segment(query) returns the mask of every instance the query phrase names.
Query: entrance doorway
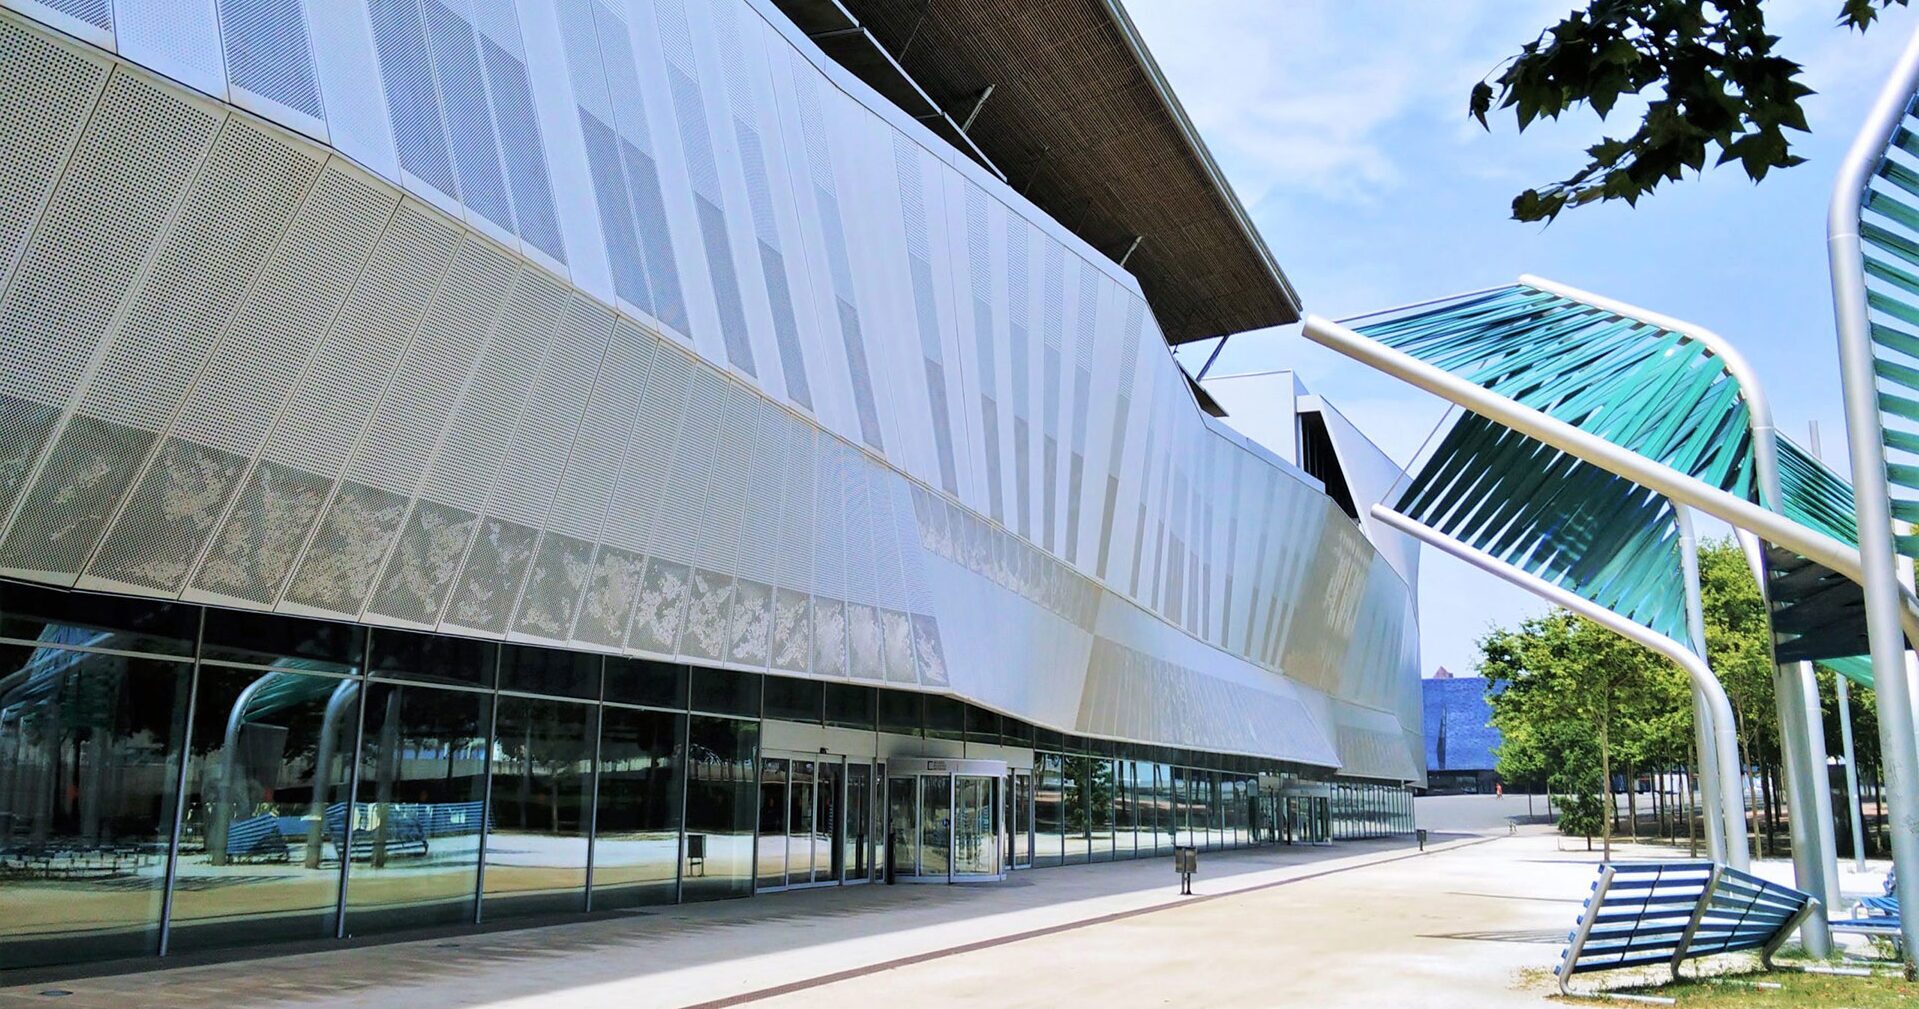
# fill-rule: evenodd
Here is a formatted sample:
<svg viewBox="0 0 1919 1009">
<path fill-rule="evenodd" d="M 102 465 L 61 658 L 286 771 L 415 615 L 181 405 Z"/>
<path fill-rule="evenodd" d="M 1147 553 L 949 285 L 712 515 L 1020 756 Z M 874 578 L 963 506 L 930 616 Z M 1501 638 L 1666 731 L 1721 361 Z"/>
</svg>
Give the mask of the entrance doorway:
<svg viewBox="0 0 1919 1009">
<path fill-rule="evenodd" d="M 1000 761 L 915 758 L 892 758 L 887 768 L 887 873 L 889 881 L 939 883 L 1001 880 L 1006 874 L 1005 823 L 1007 767 Z"/>
<path fill-rule="evenodd" d="M 769 751 L 760 762 L 756 889 L 762 892 L 789 888 L 864 882 L 871 878 L 873 764 L 866 760 L 830 754 L 803 754 Z"/>
</svg>

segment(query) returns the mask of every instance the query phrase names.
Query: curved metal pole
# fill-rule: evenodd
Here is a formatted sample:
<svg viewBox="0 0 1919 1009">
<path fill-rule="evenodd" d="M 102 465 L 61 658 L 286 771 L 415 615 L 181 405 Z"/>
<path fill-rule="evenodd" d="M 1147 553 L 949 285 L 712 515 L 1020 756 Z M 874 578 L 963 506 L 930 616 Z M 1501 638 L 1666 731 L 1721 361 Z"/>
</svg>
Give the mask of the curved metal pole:
<svg viewBox="0 0 1919 1009">
<path fill-rule="evenodd" d="M 1739 789 L 1741 769 L 1737 764 L 1728 775 L 1720 768 L 1712 733 L 1713 714 L 1701 689 L 1696 683 L 1692 689 L 1695 711 L 1695 736 L 1700 772 L 1699 777 L 1702 805 L 1710 812 L 1703 816 L 1709 856 L 1716 861 L 1726 862 L 1726 836 L 1735 826 L 1718 813 L 1725 808 L 1720 794 L 1722 782 L 1729 779 L 1741 810 L 1737 832 L 1744 842 L 1744 795 Z M 1696 539 L 1689 508 L 1672 504 L 1678 531 L 1688 633 L 1694 654 L 1703 657 L 1708 654 L 1705 635 Z"/>
<path fill-rule="evenodd" d="M 1588 619 L 1671 659 L 1685 671 L 1710 710 L 1714 755 L 1720 771 L 1719 815 L 1729 824 L 1744 817 L 1735 776 L 1728 788 L 1724 772 L 1739 767 L 1731 707 L 1724 690 L 1702 659 L 1682 644 L 1444 534 L 1383 505 L 1374 504 L 1370 513 L 1381 521 L 1436 548 Z M 1725 863 L 1742 870 L 1749 868 L 1749 854 L 1743 833 L 1726 830 Z"/>
<path fill-rule="evenodd" d="M 211 865 L 226 865 L 230 857 L 227 842 L 235 796 L 237 772 L 237 740 L 240 729 L 244 723 L 245 710 L 255 695 L 274 674 L 268 673 L 249 683 L 240 693 L 231 707 L 223 738 L 219 799 L 213 809 L 206 840 Z"/>
<path fill-rule="evenodd" d="M 1896 579 L 1890 497 L 1869 324 L 1860 229 L 1862 203 L 1867 186 L 1919 86 L 1919 33 L 1915 33 L 1880 93 L 1846 157 L 1832 192 L 1828 220 L 1828 251 L 1860 549 L 1857 581 L 1863 586 L 1869 649 L 1879 703 L 1882 758 L 1891 817 L 1891 836 L 1900 905 L 1915 912 L 1901 915 L 1902 947 L 1907 978 L 1919 975 L 1919 765 L 1901 630 L 1903 592 Z"/>
</svg>

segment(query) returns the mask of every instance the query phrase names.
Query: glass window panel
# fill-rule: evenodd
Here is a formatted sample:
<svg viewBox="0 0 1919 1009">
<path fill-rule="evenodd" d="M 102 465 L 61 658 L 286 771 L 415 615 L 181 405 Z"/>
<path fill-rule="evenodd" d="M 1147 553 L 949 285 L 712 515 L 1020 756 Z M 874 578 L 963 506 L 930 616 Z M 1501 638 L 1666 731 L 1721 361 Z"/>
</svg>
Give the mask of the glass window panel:
<svg viewBox="0 0 1919 1009">
<path fill-rule="evenodd" d="M 1089 811 L 1088 849 L 1092 861 L 1110 861 L 1115 855 L 1115 808 L 1116 798 L 1115 761 L 1098 757 L 1087 758 L 1086 783 Z"/>
<path fill-rule="evenodd" d="M 153 602 L 125 597 L 61 592 L 11 583 L 0 583 L 0 636 L 55 645 L 72 645 L 182 656 L 193 655 L 200 613 L 199 607 Z"/>
<path fill-rule="evenodd" d="M 607 706 L 602 713 L 596 834 L 593 844 L 592 907 L 596 909 L 672 903 L 676 900 L 685 723 L 686 715 Z"/>
<path fill-rule="evenodd" d="M 327 824 L 328 833 L 337 836 L 350 826 L 347 895 L 348 932 L 355 934 L 473 920 L 485 799 L 487 746 L 493 699 L 488 694 L 374 680 L 365 687 L 358 786 L 349 818 Z"/>
<path fill-rule="evenodd" d="M 1124 859 L 1133 857 L 1136 843 L 1135 836 L 1136 825 L 1135 762 L 1122 760 L 1118 762 L 1115 778 L 1113 809 L 1114 853 L 1116 858 Z"/>
<path fill-rule="evenodd" d="M 0 646 L 0 907 L 0 969 L 156 953 L 166 856 L 174 818 L 179 761 L 185 734 L 191 667 L 185 663 L 42 648 Z"/>
<path fill-rule="evenodd" d="M 1033 845 L 1034 864 L 1039 866 L 1060 865 L 1063 859 L 1064 802 L 1062 756 L 1055 753 L 1037 753 L 1036 757 L 1035 834 Z"/>
<path fill-rule="evenodd" d="M 920 775 L 920 876 L 949 876 L 953 830 L 952 789 L 954 778 L 949 775 Z"/>
<path fill-rule="evenodd" d="M 1176 822 L 1177 808 L 1173 789 L 1172 766 L 1159 763 L 1154 765 L 1154 797 L 1156 832 L 1155 851 L 1159 853 L 1169 852 L 1174 845 L 1177 834 Z"/>
<path fill-rule="evenodd" d="M 498 701 L 491 792 L 492 821 L 487 835 L 484 878 L 485 914 L 489 921 L 502 915 L 583 910 L 597 713 L 596 706 L 536 698 L 502 696 Z"/>
<path fill-rule="evenodd" d="M 840 878 L 843 856 L 841 848 L 843 785 L 842 765 L 836 758 L 818 762 L 815 795 L 813 862 L 814 882 L 830 882 Z"/>
<path fill-rule="evenodd" d="M 753 883 L 753 851 L 758 792 L 755 772 L 759 729 L 754 722 L 694 715 L 689 721 L 688 768 L 682 895 L 688 901 L 750 895 Z"/>
<path fill-rule="evenodd" d="M 491 642 L 449 636 L 377 629 L 372 634 L 370 668 L 374 676 L 419 681 L 490 687 L 494 685 L 499 645 Z"/>
<path fill-rule="evenodd" d="M 851 761 L 846 764 L 845 807 L 842 864 L 843 878 L 848 881 L 866 880 L 871 876 L 873 867 L 872 852 L 875 838 L 874 821 L 874 781 L 873 765 L 864 761 Z"/>
<path fill-rule="evenodd" d="M 1067 755 L 1064 759 L 1063 790 L 1065 829 L 1063 856 L 1066 863 L 1082 863 L 1090 860 L 1092 825 L 1093 758 L 1082 755 Z"/>
<path fill-rule="evenodd" d="M 612 701 L 684 710 L 687 704 L 688 668 L 683 664 L 624 657 L 607 657 L 605 673 L 605 699 Z"/>
<path fill-rule="evenodd" d="M 828 725 L 868 730 L 872 730 L 877 726 L 878 691 L 871 687 L 829 682 L 825 684 L 825 720 Z"/>
<path fill-rule="evenodd" d="M 937 738 L 958 740 L 964 738 L 965 722 L 965 705 L 955 698 L 937 695 L 926 695 L 924 699 L 926 735 L 930 738 Z"/>
<path fill-rule="evenodd" d="M 968 742 L 976 742 L 998 745 L 1002 740 L 1000 717 L 997 713 L 966 705 L 965 714 L 965 737 Z"/>
<path fill-rule="evenodd" d="M 250 612 L 208 608 L 206 613 L 205 634 L 202 657 L 208 659 L 287 667 L 308 671 L 357 672 L 364 657 L 364 630 L 355 625 Z"/>
<path fill-rule="evenodd" d="M 760 762 L 759 795 L 756 852 L 756 889 L 780 888 L 786 885 L 787 855 L 786 835 L 789 811 L 788 802 L 791 774 L 791 762 L 783 758 L 766 757 Z"/>
<path fill-rule="evenodd" d="M 327 836 L 328 824 L 343 825 L 361 685 L 358 680 L 297 673 L 205 666 L 196 693 L 169 951 L 245 946 L 285 940 L 330 938 L 335 934 L 342 838 Z"/>
<path fill-rule="evenodd" d="M 500 689 L 564 697 L 597 700 L 600 696 L 602 657 L 596 654 L 507 644 L 502 652 L 500 668 Z"/>
<path fill-rule="evenodd" d="M 888 814 L 886 856 L 889 879 L 916 877 L 919 870 L 919 775 L 903 775 L 886 777 L 886 799 Z"/>
<path fill-rule="evenodd" d="M 921 733 L 921 695 L 902 691 L 880 690 L 878 700 L 878 719 L 879 731 L 918 737 Z"/>
<path fill-rule="evenodd" d="M 765 679 L 764 717 L 818 724 L 822 718 L 824 684 L 819 681 L 776 676 Z"/>
<path fill-rule="evenodd" d="M 1032 865 L 1032 830 L 1033 774 L 1023 771 L 1016 771 L 1013 778 L 1012 815 L 1012 856 L 1014 866 L 1026 867 Z"/>
<path fill-rule="evenodd" d="M 786 844 L 787 882 L 793 886 L 813 882 L 814 856 L 817 825 L 815 805 L 816 791 L 819 785 L 817 761 L 795 760 L 790 763 L 791 775 L 787 791 Z M 762 846 L 778 839 L 770 837 L 762 830 L 761 841 Z"/>
<path fill-rule="evenodd" d="M 999 843 L 999 805 L 996 800 L 998 779 L 990 777 L 960 775 L 953 778 L 954 796 L 953 867 L 956 874 L 991 875 L 1000 872 Z"/>
<path fill-rule="evenodd" d="M 697 711 L 757 718 L 761 715 L 761 682 L 763 678 L 760 674 L 720 669 L 696 668 L 692 670 L 691 693 L 691 707 Z"/>
</svg>

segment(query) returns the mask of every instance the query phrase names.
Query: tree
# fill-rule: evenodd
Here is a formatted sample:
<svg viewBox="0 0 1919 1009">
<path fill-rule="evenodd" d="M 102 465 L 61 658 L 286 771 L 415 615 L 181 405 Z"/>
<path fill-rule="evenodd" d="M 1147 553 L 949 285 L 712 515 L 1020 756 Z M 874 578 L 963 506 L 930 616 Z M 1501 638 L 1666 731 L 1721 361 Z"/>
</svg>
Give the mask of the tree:
<svg viewBox="0 0 1919 1009">
<path fill-rule="evenodd" d="M 1707 662 L 1721 681 L 1734 708 L 1742 760 L 1746 766 L 1769 769 L 1778 765 L 1778 747 L 1773 658 L 1769 621 L 1746 554 L 1731 537 L 1702 542 L 1699 552 L 1702 604 L 1708 649 Z M 1754 823 L 1752 832 L 1756 849 L 1763 855 L 1767 840 Z M 1769 806 L 1755 796 L 1752 805 L 1756 812 Z M 1755 789 L 1769 776 L 1763 772 L 1753 779 Z"/>
<path fill-rule="evenodd" d="M 1576 10 L 1526 44 L 1472 89 L 1468 112 L 1489 130 L 1488 113 L 1511 108 L 1521 132 L 1542 117 L 1557 119 L 1564 111 L 1585 104 L 1604 120 L 1624 95 L 1646 99 L 1637 130 L 1623 138 L 1609 136 L 1586 150 L 1588 164 L 1562 180 L 1523 192 L 1512 201 L 1513 218 L 1523 221 L 1551 220 L 1567 207 L 1620 198 L 1632 204 L 1664 181 L 1679 181 L 1686 169 L 1703 172 L 1708 155 L 1716 151 L 1715 166 L 1735 160 L 1756 183 L 1773 169 L 1794 167 L 1805 159 L 1792 153 L 1788 132 L 1808 130 L 1800 100 L 1813 92 L 1799 81 L 1800 65 L 1774 52 L 1778 38 L 1767 31 L 1763 0 L 1589 0 L 1586 10 Z M 1864 32 L 1883 9 L 1909 0 L 1840 0 L 1839 24 Z"/>
<path fill-rule="evenodd" d="M 1606 858 L 1610 859 L 1612 834 L 1611 796 L 1615 759 L 1628 768 L 1652 754 L 1669 752 L 1690 734 L 1690 707 L 1682 673 L 1663 658 L 1583 618 L 1559 610 L 1524 621 L 1514 630 L 1496 630 L 1481 641 L 1480 671 L 1487 679 L 1493 722 L 1503 736 L 1496 756 L 1499 772 L 1510 780 L 1546 780 L 1555 791 L 1566 795 L 1561 832 L 1591 836 L 1596 826 Z M 1589 805 L 1601 811 L 1596 824 L 1584 814 Z"/>
</svg>

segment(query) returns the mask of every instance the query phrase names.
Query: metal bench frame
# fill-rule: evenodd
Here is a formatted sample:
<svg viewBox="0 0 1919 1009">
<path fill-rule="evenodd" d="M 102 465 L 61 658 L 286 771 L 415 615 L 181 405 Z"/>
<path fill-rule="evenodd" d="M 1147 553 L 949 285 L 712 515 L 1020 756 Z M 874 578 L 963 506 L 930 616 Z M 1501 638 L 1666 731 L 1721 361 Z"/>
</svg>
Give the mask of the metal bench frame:
<svg viewBox="0 0 1919 1009">
<path fill-rule="evenodd" d="M 1667 963 L 1673 980 L 1680 979 L 1680 965 L 1687 959 L 1756 949 L 1766 970 L 1778 969 L 1770 958 L 1820 904 L 1812 895 L 1765 881 L 1711 861 L 1617 866 L 1604 863 L 1555 974 L 1561 994 L 1580 997 L 1605 997 L 1672 1005 L 1672 998 L 1598 990 L 1578 993 L 1569 987 L 1575 973 Z M 1606 898 L 1616 882 L 1647 890 L 1642 904 L 1654 903 L 1653 894 L 1662 873 L 1707 873 L 1687 922 L 1673 943 L 1670 955 L 1663 954 L 1664 942 L 1656 939 L 1643 948 L 1649 955 L 1631 957 L 1642 919 L 1676 916 L 1675 909 L 1662 914 L 1642 907 L 1639 918 L 1606 919 Z M 1590 940 L 1624 938 L 1627 945 L 1616 948 L 1623 962 L 1579 968 L 1581 956 Z M 1762 940 L 1744 924 L 1763 900 L 1767 906 L 1761 915 L 1778 923 Z M 1738 914 L 1729 923 L 1708 923 L 1715 906 Z M 1595 934 L 1595 926 L 1631 921 L 1633 929 Z M 1648 936 L 1671 935 L 1671 925 L 1659 925 Z M 1713 938 L 1695 947 L 1703 929 Z M 1678 901 L 1660 901 L 1676 909 Z M 1640 882 L 1650 872 L 1651 882 Z"/>
</svg>

